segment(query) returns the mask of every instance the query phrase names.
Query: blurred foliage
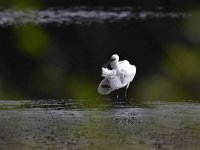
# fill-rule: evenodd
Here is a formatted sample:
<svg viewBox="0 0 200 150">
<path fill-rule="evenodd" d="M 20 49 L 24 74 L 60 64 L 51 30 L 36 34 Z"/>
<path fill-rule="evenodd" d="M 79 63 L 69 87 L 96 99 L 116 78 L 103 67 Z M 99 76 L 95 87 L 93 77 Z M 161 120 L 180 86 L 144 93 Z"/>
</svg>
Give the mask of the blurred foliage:
<svg viewBox="0 0 200 150">
<path fill-rule="evenodd" d="M 29 24 L 27 25 L 21 26 L 16 28 L 16 36 L 17 34 L 16 40 L 17 38 L 16 43 L 23 54 L 27 55 L 31 57 L 41 57 L 44 53 L 47 48 L 49 41 L 49 39 L 47 33 L 41 28 L 40 27 Z"/>
<path fill-rule="evenodd" d="M 38 91 L 36 92 L 40 94 L 39 98 L 40 97 L 48 97 L 49 93 L 51 93 L 51 98 L 61 98 L 64 96 L 63 91 L 65 84 L 64 79 L 65 79 L 63 70 L 57 67 L 49 65 L 44 65 L 34 73 L 33 77 L 34 83 L 32 84 L 33 88 L 34 86 L 33 91 Z"/>
<path fill-rule="evenodd" d="M 14 99 L 16 100 L 21 99 L 19 100 L 26 98 L 27 98 L 26 92 L 25 94 L 22 90 L 21 90 L 10 85 L 4 86 L 6 85 L 1 84 L 0 87 L 0 99 L 3 100 L 10 100 Z"/>
<path fill-rule="evenodd" d="M 200 45 L 200 28 L 199 30 L 200 24 L 200 11 L 197 9 L 192 11 L 192 16 L 186 19 L 186 21 L 184 23 L 183 27 L 183 31 L 186 35 L 188 39 L 189 38 L 193 43 L 194 44 Z"/>
<path fill-rule="evenodd" d="M 199 48 L 200 42 L 200 12 L 196 10 L 192 12 L 192 16 L 188 17 L 182 22 L 177 25 L 183 31 L 178 31 L 174 33 L 174 29 L 168 28 L 168 20 L 160 20 L 164 24 L 159 24 L 159 28 L 172 29 L 171 34 L 166 36 L 172 36 L 176 35 L 178 39 L 167 41 L 160 32 L 156 37 L 151 30 L 155 31 L 157 23 L 152 24 L 153 20 L 149 20 L 147 28 L 145 21 L 138 25 L 134 21 L 127 25 L 111 23 L 110 25 L 104 24 L 92 25 L 86 26 L 82 25 L 58 26 L 48 25 L 46 26 L 30 24 L 17 25 L 12 28 L 12 33 L 7 35 L 10 39 L 7 45 L 1 47 L 2 56 L 0 78 L 0 98 L 24 98 L 28 97 L 33 98 L 50 98 L 70 98 L 84 100 L 84 104 L 89 107 L 96 106 L 102 104 L 103 97 L 97 91 L 98 82 L 101 74 L 101 63 L 114 52 L 119 54 L 122 58 L 128 59 L 132 64 L 137 65 L 137 73 L 132 85 L 133 88 L 129 90 L 132 95 L 129 99 L 146 100 L 174 100 L 195 99 L 200 96 L 200 68 L 200 52 Z M 20 10 L 25 9 L 30 6 L 38 9 L 42 8 L 42 3 L 37 0 L 7 1 L 1 0 L 0 5 L 14 7 Z M 176 25 L 173 20 L 170 26 Z M 181 41 L 180 38 L 187 39 Z M 8 49 L 12 49 L 7 54 Z M 19 62 L 22 57 L 24 60 Z M 10 45 L 10 41 L 14 41 Z"/>
<path fill-rule="evenodd" d="M 171 78 L 175 79 L 177 81 L 186 83 L 190 84 L 190 83 L 198 81 L 200 78 L 200 68 L 199 70 L 200 62 L 200 51 L 197 50 L 193 48 L 186 46 L 184 46 L 184 44 L 179 45 L 181 44 L 176 45 L 176 44 L 169 48 L 168 47 L 167 54 L 164 59 L 163 64 L 163 69 L 166 74 Z"/>
<path fill-rule="evenodd" d="M 174 44 L 173 46 L 169 47 L 167 47 L 166 53 L 163 57 L 162 61 L 160 64 L 160 73 L 154 74 L 148 78 L 143 80 L 138 86 L 137 90 L 138 94 L 138 98 L 141 100 L 165 100 L 169 101 L 186 100 L 197 100 L 200 95 L 200 68 L 199 70 L 200 62 L 200 51 L 196 49 L 186 46 L 183 45 L 185 44 Z"/>
<path fill-rule="evenodd" d="M 139 101 L 143 101 L 156 100 L 160 101 L 161 100 L 169 101 L 186 100 L 191 99 L 190 95 L 187 90 L 188 89 L 183 89 L 183 88 L 167 78 L 160 75 L 154 75 L 140 82 L 138 85 L 136 83 L 136 94 L 132 96 L 136 97 L 136 100 Z"/>
<path fill-rule="evenodd" d="M 162 56 L 162 58 L 159 66 L 160 70 L 154 73 L 149 77 L 144 79 L 136 85 L 136 90 L 135 95 L 138 99 L 143 101 L 146 100 L 164 100 L 168 101 L 187 100 L 199 100 L 200 94 L 200 67 L 199 69 L 200 63 L 200 47 L 199 49 L 200 41 L 200 11 L 193 11 L 192 16 L 187 18 L 183 23 L 182 29 L 185 34 L 186 38 L 187 38 L 191 41 L 193 45 L 189 45 L 184 43 L 172 43 L 165 46 L 165 52 Z"/>
<path fill-rule="evenodd" d="M 0 0 L 0 6 L 3 7 L 14 7 L 16 9 L 25 9 L 29 7 L 34 8 L 40 8 L 42 5 L 42 1 L 38 0 Z"/>
<path fill-rule="evenodd" d="M 76 75 L 72 75 L 71 77 L 66 79 L 65 89 L 65 93 L 66 93 L 65 97 L 68 97 L 70 94 L 70 98 L 75 99 L 82 102 L 86 107 L 95 107 L 100 105 L 104 103 L 101 97 L 97 91 L 97 85 L 92 79 L 88 77 L 83 74 L 79 73 L 81 74 Z"/>
<path fill-rule="evenodd" d="M 155 73 L 151 76 L 145 79 L 139 83 L 136 91 L 137 98 L 140 100 L 165 100 L 169 101 L 186 100 L 199 100 L 200 94 L 200 67 L 199 69 L 200 63 L 200 47 L 199 49 L 200 41 L 200 12 L 195 11 L 192 16 L 185 20 L 183 27 L 183 33 L 185 33 L 186 37 L 191 41 L 193 45 L 189 45 L 184 43 L 171 43 L 165 47 L 165 53 L 162 58 L 160 64 L 160 70 Z"/>
</svg>

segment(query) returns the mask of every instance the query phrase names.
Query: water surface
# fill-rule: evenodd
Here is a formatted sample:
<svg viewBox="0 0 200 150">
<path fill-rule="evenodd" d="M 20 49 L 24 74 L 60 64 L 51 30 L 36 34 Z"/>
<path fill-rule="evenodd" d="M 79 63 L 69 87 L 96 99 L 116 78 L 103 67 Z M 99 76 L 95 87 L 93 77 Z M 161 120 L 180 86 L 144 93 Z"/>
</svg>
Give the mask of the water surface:
<svg viewBox="0 0 200 150">
<path fill-rule="evenodd" d="M 42 10 L 30 9 L 21 10 L 13 9 L 4 9 L 0 11 L 0 25 L 4 26 L 11 25 L 16 25 L 29 23 L 38 24 L 49 24 L 53 23 L 69 25 L 72 24 L 85 24 L 98 23 L 102 23 L 109 22 L 107 23 L 120 22 L 133 20 L 137 20 L 160 19 L 166 18 L 175 19 L 181 19 L 189 17 L 191 17 L 192 14 L 188 12 L 172 11 L 164 11 L 162 7 L 157 7 L 155 11 L 143 10 L 134 10 L 133 8 L 129 7 L 121 7 L 111 8 L 107 9 L 99 7 L 95 8 L 87 7 L 71 7 L 69 8 L 47 8 Z"/>
<path fill-rule="evenodd" d="M 0 107 L 4 108 L 0 110 L 0 133 L 0 149 L 41 149 L 71 149 L 75 150 L 82 149 L 110 149 L 111 145 L 115 149 L 174 149 L 187 149 L 196 150 L 200 148 L 200 104 L 192 102 L 188 103 L 189 102 L 155 102 L 146 104 L 147 107 L 139 107 L 113 108 L 109 107 L 102 109 L 91 108 L 89 109 L 83 108 L 79 109 L 75 108 L 62 109 L 58 109 L 57 105 L 53 106 L 56 100 L 52 102 L 48 100 L 49 104 L 48 108 L 43 106 L 44 102 L 47 106 L 47 101 L 43 102 L 27 101 L 0 101 Z M 71 106 L 73 102 L 71 99 L 70 104 Z M 61 100 L 67 102 L 67 100 Z"/>
</svg>

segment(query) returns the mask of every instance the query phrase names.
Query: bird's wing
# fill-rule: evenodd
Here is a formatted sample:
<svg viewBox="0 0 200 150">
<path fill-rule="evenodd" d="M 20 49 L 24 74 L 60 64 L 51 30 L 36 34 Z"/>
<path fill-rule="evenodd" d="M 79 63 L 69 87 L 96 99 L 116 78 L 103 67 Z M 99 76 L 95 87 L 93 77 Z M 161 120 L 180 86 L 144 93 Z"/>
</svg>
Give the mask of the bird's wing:
<svg viewBox="0 0 200 150">
<path fill-rule="evenodd" d="M 110 70 L 106 68 L 102 68 L 102 77 L 106 77 L 115 75 L 116 73 L 116 71 L 114 70 Z"/>
<path fill-rule="evenodd" d="M 130 63 L 126 60 L 118 62 L 118 73 L 121 74 L 126 74 L 124 75 L 129 74 Z"/>
<path fill-rule="evenodd" d="M 118 65 L 118 74 L 120 75 L 121 83 L 123 84 L 131 82 L 135 75 L 136 70 L 135 66 L 132 65 L 126 60 L 122 61 L 120 61 Z"/>
</svg>

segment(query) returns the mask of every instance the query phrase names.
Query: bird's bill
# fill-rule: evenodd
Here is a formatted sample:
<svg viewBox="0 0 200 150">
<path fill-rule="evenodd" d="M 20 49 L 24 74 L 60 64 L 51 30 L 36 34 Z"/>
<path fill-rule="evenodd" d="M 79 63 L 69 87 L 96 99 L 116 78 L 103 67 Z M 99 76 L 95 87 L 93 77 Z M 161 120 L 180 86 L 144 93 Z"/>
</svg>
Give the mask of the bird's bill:
<svg viewBox="0 0 200 150">
<path fill-rule="evenodd" d="M 103 68 L 107 68 L 110 64 L 110 63 L 114 61 L 114 59 L 110 58 L 106 63 L 102 65 Z"/>
</svg>

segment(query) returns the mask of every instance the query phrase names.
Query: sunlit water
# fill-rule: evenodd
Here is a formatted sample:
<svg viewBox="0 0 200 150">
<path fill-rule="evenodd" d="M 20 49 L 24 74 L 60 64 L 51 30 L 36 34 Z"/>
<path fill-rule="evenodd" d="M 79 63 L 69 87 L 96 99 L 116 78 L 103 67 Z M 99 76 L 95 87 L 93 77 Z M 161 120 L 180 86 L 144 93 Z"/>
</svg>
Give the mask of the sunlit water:
<svg viewBox="0 0 200 150">
<path fill-rule="evenodd" d="M 159 7 L 154 11 L 138 10 L 133 10 L 133 9 L 129 7 L 115 8 L 106 9 L 102 8 L 98 8 L 80 7 L 74 7 L 70 8 L 63 9 L 53 8 L 48 8 L 43 10 L 29 9 L 23 10 L 9 9 L 5 9 L 0 11 L 0 26 L 16 25 L 29 23 L 38 24 L 49 24 L 53 23 L 70 25 L 71 24 L 82 24 L 101 23 L 108 22 L 112 23 L 113 22 L 117 22 L 133 20 L 142 20 L 153 19 L 172 18 L 170 19 L 185 18 L 189 17 L 193 14 L 187 12 L 183 12 L 171 11 L 169 12 L 163 11 L 163 9 Z"/>
</svg>

